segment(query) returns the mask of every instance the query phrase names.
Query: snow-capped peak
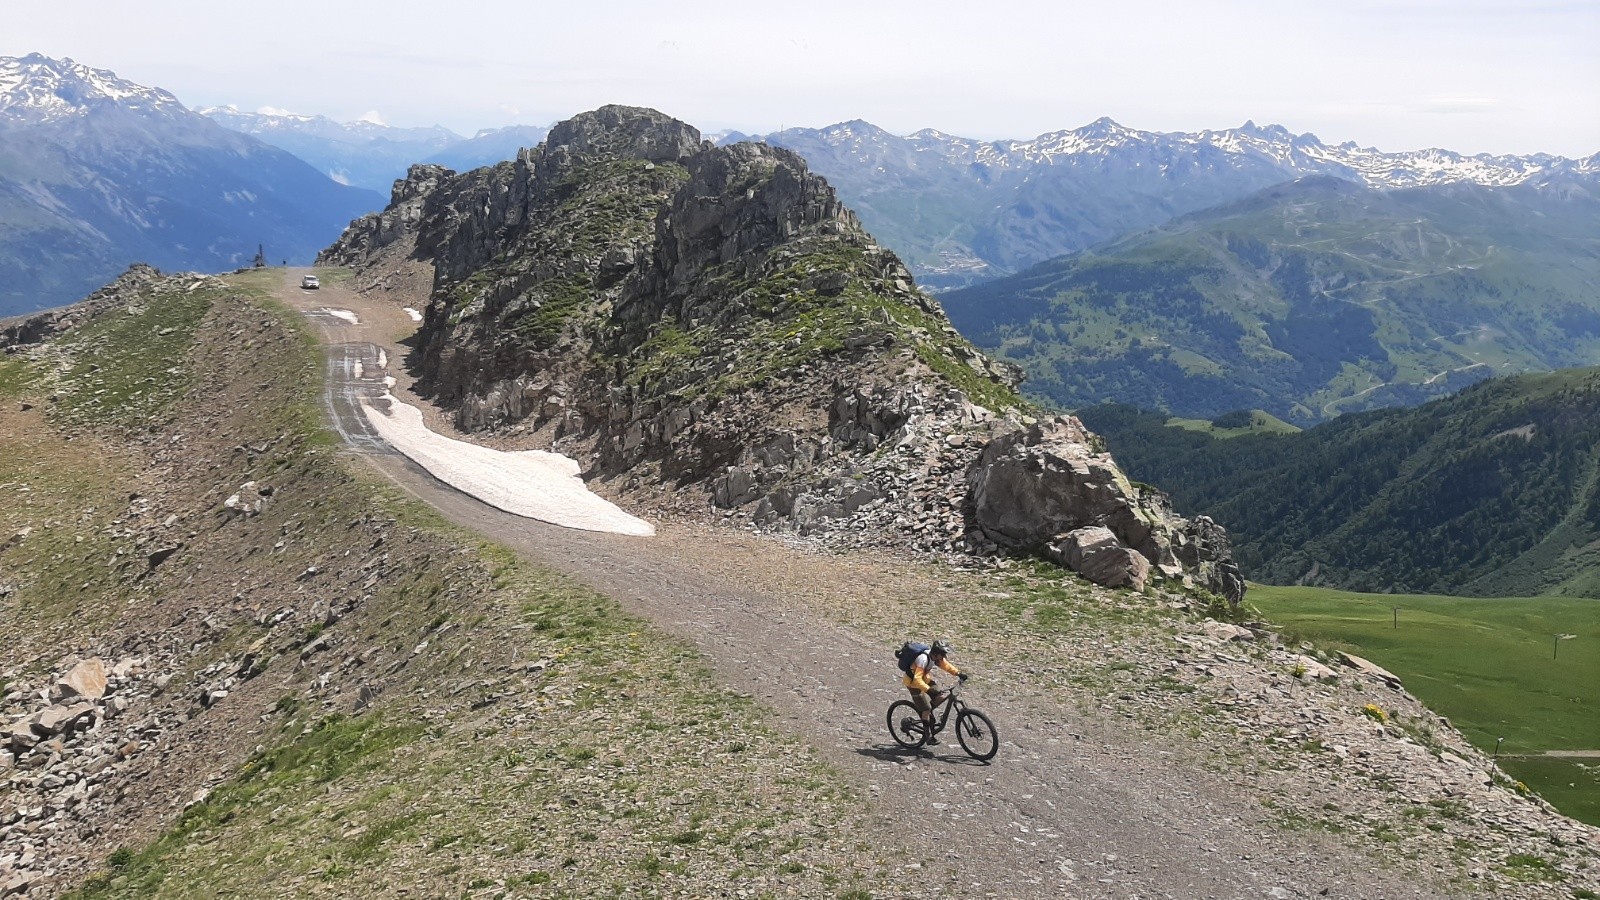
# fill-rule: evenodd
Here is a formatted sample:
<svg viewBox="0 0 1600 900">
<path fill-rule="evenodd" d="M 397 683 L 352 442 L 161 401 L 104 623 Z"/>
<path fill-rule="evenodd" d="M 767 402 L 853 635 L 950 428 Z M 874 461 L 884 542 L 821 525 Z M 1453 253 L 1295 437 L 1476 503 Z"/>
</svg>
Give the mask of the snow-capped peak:
<svg viewBox="0 0 1600 900">
<path fill-rule="evenodd" d="M 68 58 L 57 60 L 37 53 L 22 57 L 0 57 L 0 120 L 35 124 L 85 115 L 94 108 L 107 105 L 155 111 L 182 110 L 182 104 L 169 92 L 136 84 L 118 77 L 111 71 L 82 65 Z"/>
<path fill-rule="evenodd" d="M 832 146 L 851 145 L 859 155 L 866 140 L 885 145 L 898 139 L 907 142 L 916 152 L 960 165 L 978 164 L 994 170 L 1025 171 L 1036 165 L 1100 166 L 1106 159 L 1163 172 L 1175 165 L 1190 168 L 1216 165 L 1259 168 L 1264 165 L 1281 170 L 1285 180 L 1320 174 L 1361 182 L 1373 187 L 1392 188 L 1461 183 L 1504 186 L 1564 172 L 1593 177 L 1600 168 L 1600 155 L 1575 161 L 1543 153 L 1524 156 L 1464 155 L 1441 149 L 1388 153 L 1349 142 L 1329 146 L 1312 133 L 1297 134 L 1282 125 L 1247 122 L 1236 128 L 1191 133 L 1142 131 L 1103 117 L 1079 128 L 1042 134 L 1030 140 L 977 141 L 926 128 L 899 139 L 860 119 L 812 132 Z"/>
</svg>

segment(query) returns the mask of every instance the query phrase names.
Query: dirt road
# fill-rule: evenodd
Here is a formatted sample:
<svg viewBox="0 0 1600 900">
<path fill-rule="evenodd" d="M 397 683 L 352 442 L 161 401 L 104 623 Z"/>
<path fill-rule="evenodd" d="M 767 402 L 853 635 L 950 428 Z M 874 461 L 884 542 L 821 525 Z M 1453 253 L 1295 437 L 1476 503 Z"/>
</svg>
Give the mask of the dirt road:
<svg viewBox="0 0 1600 900">
<path fill-rule="evenodd" d="M 933 753 L 907 755 L 890 743 L 884 724 L 885 707 L 900 696 L 887 635 L 845 625 L 838 607 L 882 604 L 886 622 L 936 609 L 937 580 L 922 565 L 876 556 L 830 557 L 742 533 L 660 523 L 657 537 L 641 538 L 567 530 L 500 512 L 443 485 L 382 443 L 356 406 L 357 398 L 381 395 L 385 375 L 396 378 L 395 394 L 412 403 L 401 341 L 418 326 L 400 307 L 369 300 L 326 280 L 320 292 L 297 288 L 304 270 L 286 270 L 280 297 L 311 318 L 328 347 L 328 401 L 335 427 L 356 454 L 441 513 L 541 563 L 574 575 L 660 627 L 695 642 L 728 686 L 754 694 L 795 739 L 818 745 L 872 799 L 881 815 L 885 845 L 905 847 L 908 879 L 926 887 L 907 890 L 1011 898 L 1100 897 L 1244 898 L 1283 897 L 1391 898 L 1445 896 L 1321 832 L 1287 832 L 1267 822 L 1255 794 L 1175 754 L 1146 744 L 1142 733 L 1082 714 L 1066 698 L 1007 690 L 1008 673 L 971 656 L 956 658 L 982 674 L 967 696 L 994 719 L 1005 742 L 991 765 L 973 763 L 952 742 Z M 353 310 L 359 325 L 318 309 Z"/>
</svg>

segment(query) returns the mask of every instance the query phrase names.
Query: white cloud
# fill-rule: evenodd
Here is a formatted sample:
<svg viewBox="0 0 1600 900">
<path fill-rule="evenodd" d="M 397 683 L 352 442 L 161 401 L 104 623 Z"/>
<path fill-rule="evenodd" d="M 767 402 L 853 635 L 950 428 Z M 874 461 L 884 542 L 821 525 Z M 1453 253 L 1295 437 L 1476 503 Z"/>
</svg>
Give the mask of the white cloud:
<svg viewBox="0 0 1600 900">
<path fill-rule="evenodd" d="M 357 117 L 356 121 L 379 125 L 386 125 L 388 124 L 378 110 L 370 110 Z"/>
</svg>

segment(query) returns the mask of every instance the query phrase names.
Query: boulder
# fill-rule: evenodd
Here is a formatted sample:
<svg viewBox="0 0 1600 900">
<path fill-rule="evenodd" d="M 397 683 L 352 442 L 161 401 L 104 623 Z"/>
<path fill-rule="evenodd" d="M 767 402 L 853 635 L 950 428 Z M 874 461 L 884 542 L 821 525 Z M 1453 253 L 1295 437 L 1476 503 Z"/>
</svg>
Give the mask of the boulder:
<svg viewBox="0 0 1600 900">
<path fill-rule="evenodd" d="M 1075 530 L 1048 544 L 1046 549 L 1049 556 L 1096 584 L 1109 587 L 1128 587 L 1141 591 L 1147 583 L 1151 567 L 1149 561 L 1137 552 L 1123 544 L 1109 529 L 1098 525 Z"/>
<path fill-rule="evenodd" d="M 1102 527 L 1166 575 L 1188 579 L 1237 605 L 1243 599 L 1245 583 L 1232 559 L 1225 531 L 1209 519 L 1190 521 L 1176 515 L 1160 492 L 1131 483 L 1099 441 L 1075 417 L 1063 416 L 1047 422 L 1029 421 L 990 440 L 968 472 L 968 500 L 976 530 L 999 546 L 1027 551 L 1051 553 L 1047 545 L 1080 528 Z"/>
<path fill-rule="evenodd" d="M 44 737 L 49 737 L 69 732 L 81 722 L 94 717 L 97 712 L 97 706 L 92 701 L 68 706 L 53 706 L 39 714 L 38 720 L 33 726 L 34 731 Z"/>
<path fill-rule="evenodd" d="M 1300 677 L 1313 680 L 1333 680 L 1337 678 L 1337 673 L 1326 665 L 1306 655 L 1298 655 L 1295 660 L 1296 669 L 1300 672 Z"/>
<path fill-rule="evenodd" d="M 15 722 L 9 727 L 6 733 L 7 742 L 13 752 L 19 755 L 30 749 L 38 743 L 39 737 L 33 727 L 40 720 L 40 713 L 34 713 Z"/>
<path fill-rule="evenodd" d="M 266 494 L 254 480 L 240 486 L 238 490 L 224 501 L 224 506 L 228 509 L 245 516 L 252 516 L 260 513 L 264 505 L 264 498 Z"/>
<path fill-rule="evenodd" d="M 1364 673 L 1375 677 L 1384 682 L 1391 688 L 1399 689 L 1402 683 L 1400 678 L 1387 670 L 1361 657 L 1340 651 L 1339 658 L 1344 664 Z"/>
<path fill-rule="evenodd" d="M 712 480 L 712 497 L 714 505 L 720 508 L 727 509 L 739 506 L 756 499 L 760 494 L 760 479 L 759 470 L 750 466 L 730 467 L 722 474 Z"/>
<path fill-rule="evenodd" d="M 51 698 L 58 701 L 81 697 L 92 700 L 99 699 L 105 695 L 107 687 L 107 674 L 103 661 L 96 658 L 81 661 L 56 683 L 51 690 Z"/>
<path fill-rule="evenodd" d="M 1147 537 L 1150 522 L 1142 529 L 1128 527 L 1139 515 L 1133 503 L 1133 487 L 1111 459 L 1091 445 L 1091 436 L 1074 417 L 1063 417 L 1050 422 L 1012 430 L 990 441 L 969 475 L 969 492 L 976 524 L 988 537 L 1004 546 L 1035 549 L 1058 536 L 1089 525 L 1104 525 L 1130 546 L 1144 551 L 1133 538 Z"/>
<path fill-rule="evenodd" d="M 1235 624 L 1213 620 L 1207 620 L 1201 624 L 1201 629 L 1208 635 L 1222 642 L 1253 641 L 1256 635 L 1249 629 Z"/>
</svg>

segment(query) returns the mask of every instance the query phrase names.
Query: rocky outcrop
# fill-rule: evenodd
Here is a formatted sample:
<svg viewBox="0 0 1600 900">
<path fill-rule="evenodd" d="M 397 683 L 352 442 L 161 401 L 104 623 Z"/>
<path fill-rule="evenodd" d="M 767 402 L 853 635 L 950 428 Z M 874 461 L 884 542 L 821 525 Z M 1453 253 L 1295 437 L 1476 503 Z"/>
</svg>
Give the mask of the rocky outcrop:
<svg viewBox="0 0 1600 900">
<path fill-rule="evenodd" d="M 1073 419 L 1041 427 L 1022 414 L 1016 368 L 987 359 L 960 336 L 895 255 L 876 244 L 828 185 L 793 152 L 759 143 L 712 147 L 691 127 L 651 110 L 607 106 L 555 126 L 545 143 L 495 167 L 457 175 L 414 167 L 387 211 L 357 223 L 323 259 L 361 265 L 387 235 L 406 233 L 416 257 L 432 260 L 434 283 L 414 363 L 422 390 L 455 412 L 455 425 L 559 450 L 586 462 L 586 477 L 613 480 L 672 506 L 709 505 L 732 518 L 837 540 L 883 539 L 954 553 L 1028 552 L 1049 556 L 1101 583 L 1143 588 L 1154 576 L 1186 580 L 1237 601 L 1244 591 L 1220 528 L 1177 518 L 1159 496 L 1133 486 Z"/>
<path fill-rule="evenodd" d="M 1074 561 L 1087 559 L 1082 529 L 1102 529 L 1116 539 L 1119 548 L 1133 551 L 1163 574 L 1175 578 L 1193 577 L 1198 584 L 1236 604 L 1246 590 L 1241 573 L 1233 562 L 1224 530 L 1208 519 L 1189 521 L 1175 515 L 1161 494 L 1132 484 L 1097 440 L 1075 417 L 1061 417 L 1007 433 L 989 444 L 969 475 L 975 528 L 1000 545 L 1030 551 L 1041 551 L 1082 572 Z M 1114 558 L 1101 535 L 1093 535 L 1097 570 L 1105 568 L 1126 583 L 1143 582 L 1136 563 L 1125 573 L 1108 562 Z"/>
<path fill-rule="evenodd" d="M 443 181 L 455 173 L 445 167 L 431 164 L 416 164 L 409 168 L 405 177 L 394 182 L 388 207 L 378 213 L 370 214 L 354 221 L 333 245 L 319 253 L 316 259 L 316 265 L 355 266 L 384 248 L 408 238 L 414 239 L 423 215 L 426 200 Z"/>
</svg>

